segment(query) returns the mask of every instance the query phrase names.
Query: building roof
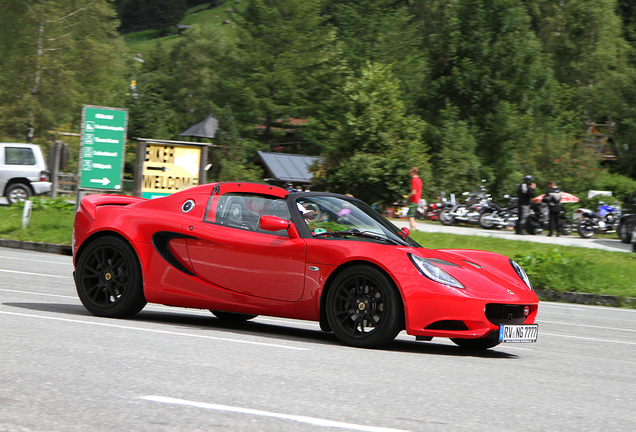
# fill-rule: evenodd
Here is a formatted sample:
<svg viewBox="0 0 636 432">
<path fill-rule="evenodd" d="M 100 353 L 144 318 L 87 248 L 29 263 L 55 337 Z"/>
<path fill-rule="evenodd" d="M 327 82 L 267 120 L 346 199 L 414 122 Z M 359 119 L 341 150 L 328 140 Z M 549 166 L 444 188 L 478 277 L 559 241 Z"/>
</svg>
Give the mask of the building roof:
<svg viewBox="0 0 636 432">
<path fill-rule="evenodd" d="M 218 128 L 218 120 L 213 115 L 209 115 L 204 119 L 182 132 L 177 135 L 182 136 L 186 136 L 206 138 L 214 138 L 216 132 Z"/>
<path fill-rule="evenodd" d="M 285 182 L 301 184 L 309 184 L 313 178 L 313 174 L 309 172 L 309 168 L 314 162 L 323 160 L 324 158 L 316 156 L 310 156 L 294 154 L 265 152 L 259 150 L 257 154 L 267 171 L 270 176 L 274 180 Z"/>
</svg>

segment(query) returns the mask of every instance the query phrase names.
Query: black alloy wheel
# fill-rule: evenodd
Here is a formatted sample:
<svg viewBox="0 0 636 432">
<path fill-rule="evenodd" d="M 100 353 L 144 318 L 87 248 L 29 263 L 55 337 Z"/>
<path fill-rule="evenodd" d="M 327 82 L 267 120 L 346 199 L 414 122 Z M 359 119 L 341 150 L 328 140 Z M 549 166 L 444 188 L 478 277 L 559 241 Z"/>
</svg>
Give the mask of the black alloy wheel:
<svg viewBox="0 0 636 432">
<path fill-rule="evenodd" d="M 252 319 L 257 317 L 259 315 L 252 314 L 248 314 L 229 312 L 222 311 L 210 310 L 211 313 L 218 318 L 225 321 L 237 323 L 240 322 L 244 322 Z"/>
<path fill-rule="evenodd" d="M 132 247 L 125 241 L 117 237 L 108 236 L 99 238 L 88 245 L 79 258 L 75 278 L 76 286 L 79 298 L 88 311 L 98 316 L 118 318 L 130 317 L 142 310 L 146 303 L 143 291 L 141 272 L 139 261 Z"/>
<path fill-rule="evenodd" d="M 376 348 L 389 344 L 404 327 L 404 319 L 402 303 L 398 292 L 392 280 L 383 272 L 378 269 L 364 265 L 356 265 L 345 270 L 334 280 L 327 295 L 326 304 L 326 315 L 333 332 L 338 339 L 347 345 L 364 348 Z"/>
</svg>

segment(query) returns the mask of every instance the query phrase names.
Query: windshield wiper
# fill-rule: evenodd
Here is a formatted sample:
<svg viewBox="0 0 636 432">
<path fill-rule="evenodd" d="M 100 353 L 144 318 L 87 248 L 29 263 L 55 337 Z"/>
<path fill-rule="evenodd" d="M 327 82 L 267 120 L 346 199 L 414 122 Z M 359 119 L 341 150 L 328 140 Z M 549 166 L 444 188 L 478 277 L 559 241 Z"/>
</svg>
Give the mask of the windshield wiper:
<svg viewBox="0 0 636 432">
<path fill-rule="evenodd" d="M 351 236 L 369 238 L 377 240 L 386 241 L 398 245 L 408 246 L 408 244 L 404 241 L 389 237 L 384 234 L 374 232 L 370 231 L 361 231 L 357 229 L 353 228 L 348 230 L 338 231 L 330 231 L 319 233 L 314 235 L 314 237 L 331 235 L 334 236 Z"/>
</svg>

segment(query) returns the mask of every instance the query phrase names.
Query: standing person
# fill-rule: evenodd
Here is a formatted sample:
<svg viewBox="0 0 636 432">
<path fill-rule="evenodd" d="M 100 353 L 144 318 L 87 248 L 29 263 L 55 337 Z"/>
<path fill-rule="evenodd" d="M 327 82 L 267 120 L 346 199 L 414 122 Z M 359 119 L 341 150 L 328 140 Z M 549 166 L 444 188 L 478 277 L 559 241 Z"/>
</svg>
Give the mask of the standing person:
<svg viewBox="0 0 636 432">
<path fill-rule="evenodd" d="M 409 171 L 409 175 L 411 178 L 411 191 L 408 197 L 409 203 L 408 211 L 407 216 L 410 222 L 411 230 L 417 230 L 417 226 L 415 220 L 415 215 L 417 210 L 417 206 L 420 202 L 423 184 L 421 179 L 418 175 L 420 170 L 416 167 L 412 167 Z"/>
<path fill-rule="evenodd" d="M 552 236 L 553 230 L 554 228 L 557 238 L 560 234 L 560 214 L 563 210 L 563 206 L 560 204 L 562 193 L 560 189 L 553 180 L 547 183 L 548 187 L 548 192 L 544 196 L 542 202 L 549 204 L 549 232 L 548 236 Z"/>
<path fill-rule="evenodd" d="M 523 230 L 525 229 L 527 218 L 530 208 L 531 199 L 535 197 L 536 193 L 535 191 L 536 185 L 534 182 L 533 177 L 529 175 L 525 175 L 523 178 L 523 183 L 518 186 L 517 193 L 519 201 L 519 218 L 516 227 L 516 234 L 524 234 Z"/>
</svg>

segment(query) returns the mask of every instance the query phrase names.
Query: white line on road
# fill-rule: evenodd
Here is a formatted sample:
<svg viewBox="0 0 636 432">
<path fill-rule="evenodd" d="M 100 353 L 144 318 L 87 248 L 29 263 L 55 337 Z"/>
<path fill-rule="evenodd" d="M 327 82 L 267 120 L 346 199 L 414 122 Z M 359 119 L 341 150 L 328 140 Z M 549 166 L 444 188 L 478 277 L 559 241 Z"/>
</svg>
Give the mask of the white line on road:
<svg viewBox="0 0 636 432">
<path fill-rule="evenodd" d="M 68 262 L 58 261 L 48 261 L 37 259 L 30 259 L 22 257 L 21 257 L 0 256 L 0 259 L 10 259 L 22 261 L 30 261 L 40 263 L 62 264 L 72 266 L 72 257 L 67 257 L 69 258 Z"/>
<path fill-rule="evenodd" d="M 593 338 L 568 335 L 555 334 L 542 332 L 541 331 L 540 336 L 553 336 L 558 337 L 578 339 L 594 341 L 601 342 L 606 342 L 623 344 L 632 345 L 636 345 L 636 342 L 619 341 L 613 340 Z"/>
<path fill-rule="evenodd" d="M 149 401 L 193 407 L 201 408 L 205 409 L 243 414 L 288 420 L 304 423 L 316 426 L 346 429 L 370 432 L 409 432 L 404 430 L 398 429 L 370 426 L 334 421 L 306 416 L 292 415 L 245 408 L 191 401 L 169 397 L 155 396 L 145 396 L 140 399 Z"/>
<path fill-rule="evenodd" d="M 560 322 L 551 321 L 547 320 L 540 320 L 536 321 L 541 324 L 542 323 L 546 323 L 564 325 L 569 325 L 579 327 L 586 327 L 591 328 L 611 330 L 623 332 L 625 331 L 632 332 L 636 332 L 636 329 L 631 329 L 611 327 L 592 325 L 576 323 Z"/>
<path fill-rule="evenodd" d="M 69 299 L 73 299 L 77 300 L 79 298 L 76 296 L 68 296 L 52 294 L 35 292 L 22 291 L 20 290 L 4 289 L 0 288 L 0 291 L 10 292 L 22 294 L 26 294 L 44 296 L 56 297 Z"/>
<path fill-rule="evenodd" d="M 0 272 L 19 274 L 27 275 L 32 276 L 36 276 L 51 277 L 55 278 L 74 279 L 70 276 L 64 276 L 45 274 L 36 273 L 19 271 L 0 269 Z"/>
<path fill-rule="evenodd" d="M 310 349 L 282 345 L 258 342 L 240 340 L 210 336 L 185 333 L 151 329 L 113 324 L 98 322 L 94 322 L 54 317 L 0 311 L 0 314 L 52 320 L 67 322 L 100 326 L 131 330 L 142 331 L 146 332 L 188 337 L 212 340 L 237 343 L 287 349 L 301 351 L 307 351 Z"/>
</svg>

